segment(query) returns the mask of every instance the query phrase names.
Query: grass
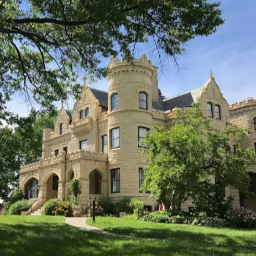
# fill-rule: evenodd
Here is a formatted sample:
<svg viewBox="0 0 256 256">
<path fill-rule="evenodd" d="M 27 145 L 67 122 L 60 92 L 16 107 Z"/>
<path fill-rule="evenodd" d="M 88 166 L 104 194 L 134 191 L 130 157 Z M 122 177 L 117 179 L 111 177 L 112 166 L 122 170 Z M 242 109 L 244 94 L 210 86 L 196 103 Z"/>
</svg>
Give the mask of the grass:
<svg viewBox="0 0 256 256">
<path fill-rule="evenodd" d="M 196 243 L 209 243 L 218 244 L 220 243 L 233 245 L 237 244 L 250 245 L 255 245 L 256 237 L 256 231 L 237 230 L 225 228 L 217 228 L 198 226 L 175 224 L 153 223 L 151 222 L 137 221 L 129 219 L 125 219 L 109 217 L 96 217 L 96 223 L 91 224 L 91 219 L 87 219 L 87 223 L 110 232 L 118 234 L 133 236 L 143 238 L 159 239 L 163 239 L 175 242 L 179 240 Z M 256 246 L 255 248 L 255 256 L 256 254 Z"/>
<path fill-rule="evenodd" d="M 198 240 L 187 241 L 187 238 L 182 239 L 181 236 L 173 236 L 169 241 L 157 239 L 128 239 L 103 235 L 101 234 L 88 232 L 66 225 L 63 217 L 37 216 L 0 216 L 0 256 L 46 256 L 50 255 L 59 256 L 74 256 L 78 255 L 101 256 L 112 256 L 127 255 L 131 256 L 140 255 L 144 256 L 149 255 L 161 255 L 165 256 L 179 255 L 183 256 L 187 255 L 192 256 L 215 255 L 228 256 L 256 255 L 256 247 L 251 246 L 252 238 L 256 234 L 253 231 L 251 235 L 241 232 L 241 236 L 245 235 L 245 239 L 231 238 L 233 245 L 216 245 L 214 238 L 210 238 L 200 241 L 200 234 L 191 234 L 191 236 L 198 236 Z M 107 220 L 109 224 L 117 227 L 118 223 L 122 225 L 119 219 L 97 218 L 96 226 Z M 142 224 L 138 222 L 126 220 L 124 227 L 132 229 L 143 229 Z M 158 229 L 164 231 L 165 227 L 160 224 L 159 228 L 153 229 L 153 226 L 148 227 L 144 226 L 147 230 L 145 234 L 153 232 Z M 238 246 L 235 241 L 243 241 L 244 246 Z M 179 230 L 185 234 L 190 230 Z M 178 227 L 176 227 L 175 235 L 179 233 Z M 142 228 L 135 228 L 138 226 Z"/>
</svg>

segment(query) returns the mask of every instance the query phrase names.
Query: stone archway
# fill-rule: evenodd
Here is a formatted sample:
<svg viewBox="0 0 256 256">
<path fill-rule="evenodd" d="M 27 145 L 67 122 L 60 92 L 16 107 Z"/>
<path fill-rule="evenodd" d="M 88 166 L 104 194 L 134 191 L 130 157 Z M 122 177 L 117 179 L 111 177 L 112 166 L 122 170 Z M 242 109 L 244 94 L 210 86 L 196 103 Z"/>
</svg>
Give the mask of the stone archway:
<svg viewBox="0 0 256 256">
<path fill-rule="evenodd" d="M 89 186 L 89 194 L 95 194 L 93 195 L 100 194 L 101 194 L 101 186 L 102 176 L 99 171 L 97 171 L 96 169 L 92 171 L 89 175 L 89 181 L 90 179 Z"/>
<path fill-rule="evenodd" d="M 48 201 L 50 199 L 54 198 L 58 198 L 59 181 L 59 176 L 55 174 L 53 174 L 47 179 L 46 184 L 46 201 Z"/>
<path fill-rule="evenodd" d="M 28 199 L 37 199 L 39 194 L 38 184 L 38 180 L 36 178 L 32 178 L 26 183 L 25 188 L 25 198 Z"/>
</svg>

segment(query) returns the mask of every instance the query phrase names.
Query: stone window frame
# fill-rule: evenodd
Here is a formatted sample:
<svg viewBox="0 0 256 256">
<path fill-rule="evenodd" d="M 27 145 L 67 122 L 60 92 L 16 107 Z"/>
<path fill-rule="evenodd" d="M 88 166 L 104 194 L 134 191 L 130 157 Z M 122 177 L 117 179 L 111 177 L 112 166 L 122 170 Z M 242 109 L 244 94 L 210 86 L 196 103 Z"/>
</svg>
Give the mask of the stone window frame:
<svg viewBox="0 0 256 256">
<path fill-rule="evenodd" d="M 138 126 L 138 148 L 142 148 L 141 141 L 142 143 L 145 139 L 145 137 L 140 137 L 140 129 L 146 129 L 146 131 L 147 133 L 150 129 L 147 127 Z"/>
<path fill-rule="evenodd" d="M 111 96 L 111 111 L 118 110 L 118 100 L 119 96 L 118 98 L 118 93 L 113 93 Z M 113 98 L 116 96 L 116 99 Z"/>
<path fill-rule="evenodd" d="M 58 156 L 59 154 L 59 149 L 55 149 L 54 152 L 54 156 Z"/>
<path fill-rule="evenodd" d="M 120 191 L 120 168 L 113 168 L 115 169 L 111 169 L 111 193 L 120 193 L 121 189 Z M 114 190 L 114 186 L 115 184 L 115 188 Z"/>
<path fill-rule="evenodd" d="M 59 134 L 62 135 L 63 133 L 63 123 L 60 123 L 59 126 Z"/>
<path fill-rule="evenodd" d="M 86 139 L 84 140 L 79 141 L 79 149 L 85 151 L 89 150 L 88 149 L 88 140 Z M 84 143 L 85 141 L 87 146 L 86 149 L 82 149 L 82 143 Z"/>
<path fill-rule="evenodd" d="M 141 188 L 144 181 L 144 171 L 143 167 L 139 167 L 139 189 Z M 141 193 L 143 192 L 139 190 L 140 193 Z"/>
<path fill-rule="evenodd" d="M 254 117 L 253 120 L 253 128 L 256 132 L 256 117 Z"/>
<path fill-rule="evenodd" d="M 101 136 L 102 148 L 102 153 L 107 153 L 108 151 L 108 147 L 107 149 L 108 145 L 108 141 L 107 134 L 105 134 Z M 106 144 L 104 144 L 104 139 L 106 136 Z M 104 146 L 106 146 L 106 150 L 104 150 Z"/>
<path fill-rule="evenodd" d="M 256 155 L 256 142 L 254 142 L 254 151 Z"/>
<path fill-rule="evenodd" d="M 214 107 L 215 111 L 215 117 L 217 120 L 221 120 L 221 106 L 218 104 L 217 103 Z M 219 109 L 218 110 L 218 112 L 215 110 Z M 218 113 L 218 115 L 216 114 Z"/>
<path fill-rule="evenodd" d="M 139 109 L 149 110 L 148 109 L 148 94 L 144 91 L 140 91 L 139 93 Z M 141 97 L 140 96 L 143 95 L 147 98 L 145 100 L 141 99 Z M 146 102 L 146 107 L 141 106 Z"/>
<path fill-rule="evenodd" d="M 80 110 L 79 113 L 79 118 L 81 121 L 84 117 L 84 110 Z"/>
<path fill-rule="evenodd" d="M 120 127 L 116 127 L 111 129 L 110 130 L 110 141 L 111 143 L 110 142 L 111 149 L 116 149 L 120 148 Z M 115 130 L 117 130 L 118 128 L 119 133 L 119 137 L 113 138 L 112 132 Z M 113 140 L 117 140 L 118 138 L 118 146 L 114 147 L 113 146 L 114 142 L 113 144 Z"/>
</svg>

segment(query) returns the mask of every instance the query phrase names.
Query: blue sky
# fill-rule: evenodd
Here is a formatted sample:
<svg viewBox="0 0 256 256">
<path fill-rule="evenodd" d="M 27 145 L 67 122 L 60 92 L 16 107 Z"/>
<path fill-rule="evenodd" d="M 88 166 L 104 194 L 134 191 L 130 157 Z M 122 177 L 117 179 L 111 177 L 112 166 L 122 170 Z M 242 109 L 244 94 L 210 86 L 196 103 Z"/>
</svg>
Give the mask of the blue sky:
<svg viewBox="0 0 256 256">
<path fill-rule="evenodd" d="M 223 12 L 222 16 L 225 20 L 225 24 L 219 27 L 216 33 L 207 37 L 200 37 L 187 43 L 185 53 L 178 57 L 178 62 L 181 67 L 179 71 L 171 60 L 162 67 L 159 71 L 159 86 L 164 96 L 169 97 L 182 93 L 201 86 L 207 81 L 211 69 L 216 81 L 220 88 L 224 96 L 229 103 L 250 97 L 256 98 L 256 0 L 221 0 L 221 8 Z M 26 115 L 28 111 L 26 106 L 17 94 L 9 106 L 11 110 L 22 115 Z M 98 89 L 107 91 L 107 80 L 104 79 L 93 84 L 89 84 L 89 86 Z M 145 49 L 141 48 L 140 52 L 149 53 L 146 44 Z M 67 108 L 72 108 L 72 102 L 69 102 Z M 81 73 L 81 83 L 83 75 Z M 157 65 L 160 63 L 152 63 Z"/>
</svg>

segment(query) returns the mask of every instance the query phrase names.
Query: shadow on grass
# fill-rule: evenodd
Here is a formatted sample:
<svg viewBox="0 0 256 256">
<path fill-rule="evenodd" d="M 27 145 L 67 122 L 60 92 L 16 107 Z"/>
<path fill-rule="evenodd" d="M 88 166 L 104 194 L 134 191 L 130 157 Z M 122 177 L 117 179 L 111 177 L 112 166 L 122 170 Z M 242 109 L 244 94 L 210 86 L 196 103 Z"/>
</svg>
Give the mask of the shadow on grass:
<svg viewBox="0 0 256 256">
<path fill-rule="evenodd" d="M 186 232 L 178 232 L 173 234 L 170 241 L 133 239 L 116 238 L 100 234 L 90 233 L 84 231 L 61 223 L 49 223 L 45 222 L 37 223 L 30 223 L 27 221 L 21 224 L 13 225 L 0 223 L 0 256 L 28 256 L 32 255 L 35 256 L 52 255 L 56 256 L 85 255 L 93 256 L 122 255 L 186 255 L 194 256 L 203 255 L 224 255 L 222 256 L 234 255 L 240 252 L 243 256 L 250 252 L 252 256 L 256 249 L 248 246 L 239 247 L 219 245 L 214 245 L 210 236 L 206 238 L 200 234 L 193 234 L 192 243 L 183 242 L 188 238 Z M 150 237 L 150 230 L 143 233 L 143 237 Z M 161 229 L 156 232 L 161 233 Z"/>
</svg>

